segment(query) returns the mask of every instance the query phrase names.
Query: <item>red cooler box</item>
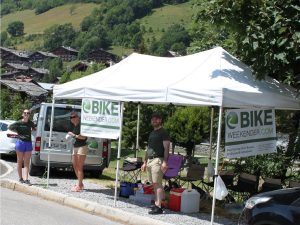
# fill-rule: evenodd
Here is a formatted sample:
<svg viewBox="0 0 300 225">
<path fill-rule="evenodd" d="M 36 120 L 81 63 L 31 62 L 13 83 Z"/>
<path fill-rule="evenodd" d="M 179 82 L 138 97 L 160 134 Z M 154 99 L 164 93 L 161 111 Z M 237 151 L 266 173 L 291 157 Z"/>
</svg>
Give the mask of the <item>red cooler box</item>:
<svg viewBox="0 0 300 225">
<path fill-rule="evenodd" d="M 180 211 L 181 205 L 181 196 L 182 192 L 186 189 L 182 188 L 173 188 L 170 190 L 169 201 L 169 209 L 173 211 Z"/>
</svg>

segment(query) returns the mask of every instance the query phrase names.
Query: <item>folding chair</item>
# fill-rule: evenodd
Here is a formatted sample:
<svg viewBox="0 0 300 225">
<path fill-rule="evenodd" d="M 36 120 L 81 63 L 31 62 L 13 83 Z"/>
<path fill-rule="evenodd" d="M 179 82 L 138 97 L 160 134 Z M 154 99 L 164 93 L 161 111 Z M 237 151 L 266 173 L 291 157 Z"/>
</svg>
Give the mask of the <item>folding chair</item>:
<svg viewBox="0 0 300 225">
<path fill-rule="evenodd" d="M 281 179 L 265 178 L 263 183 L 262 186 L 261 190 L 259 191 L 260 193 L 270 191 L 281 189 L 282 189 L 281 180 Z"/>
<path fill-rule="evenodd" d="M 141 158 L 129 158 L 124 160 L 122 168 L 120 168 L 120 177 L 122 181 L 126 181 L 130 182 L 135 183 L 139 180 L 141 180 L 141 167 L 143 163 Z"/>
<path fill-rule="evenodd" d="M 294 181 L 289 181 L 289 185 L 288 186 L 289 188 L 300 187 L 300 182 Z"/>
<path fill-rule="evenodd" d="M 227 188 L 233 186 L 234 172 L 232 171 L 225 170 L 221 170 L 219 173 L 219 175 L 222 179 Z M 205 181 L 201 182 L 207 187 L 205 188 L 208 192 L 212 191 L 209 189 L 212 189 L 214 186 L 214 181 L 210 182 L 206 182 Z"/>
<path fill-rule="evenodd" d="M 227 170 L 221 170 L 220 172 L 219 170 L 219 175 L 223 181 L 226 187 L 228 188 L 233 186 L 234 176 L 235 176 L 233 171 Z M 214 181 L 210 182 L 207 182 L 203 181 L 202 183 L 205 185 L 204 188 L 209 194 L 213 189 L 214 185 Z"/>
<path fill-rule="evenodd" d="M 258 181 L 257 176 L 245 173 L 241 173 L 238 177 L 237 184 L 232 186 L 229 186 L 228 189 L 238 194 L 238 198 L 241 196 L 243 199 L 244 200 L 250 197 L 258 192 Z"/>
<path fill-rule="evenodd" d="M 181 186 L 182 186 L 187 183 L 188 183 L 188 187 L 191 183 L 198 181 L 199 183 L 196 185 L 194 186 L 199 186 L 200 183 L 203 182 L 205 171 L 205 167 L 200 165 L 192 164 L 191 165 L 188 169 L 186 177 L 180 177 L 179 180 L 183 182 L 181 182 Z"/>
<path fill-rule="evenodd" d="M 184 158 L 182 155 L 178 154 L 170 154 L 168 158 L 168 168 L 166 172 L 164 174 L 164 179 L 169 181 L 169 187 L 170 189 L 171 185 L 170 183 L 174 182 L 178 182 L 179 173 L 181 170 L 182 166 L 184 162 Z M 172 182 L 171 179 L 174 179 Z"/>
</svg>

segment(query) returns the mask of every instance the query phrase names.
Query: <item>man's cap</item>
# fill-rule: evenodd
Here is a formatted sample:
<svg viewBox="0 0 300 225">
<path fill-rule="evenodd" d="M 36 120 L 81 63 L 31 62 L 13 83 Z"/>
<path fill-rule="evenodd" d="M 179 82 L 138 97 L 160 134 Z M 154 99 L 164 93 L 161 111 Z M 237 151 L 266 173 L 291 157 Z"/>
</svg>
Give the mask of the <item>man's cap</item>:
<svg viewBox="0 0 300 225">
<path fill-rule="evenodd" d="M 160 113 L 156 112 L 154 112 L 151 117 L 151 120 L 153 118 L 157 118 L 162 119 L 162 117 Z"/>
</svg>

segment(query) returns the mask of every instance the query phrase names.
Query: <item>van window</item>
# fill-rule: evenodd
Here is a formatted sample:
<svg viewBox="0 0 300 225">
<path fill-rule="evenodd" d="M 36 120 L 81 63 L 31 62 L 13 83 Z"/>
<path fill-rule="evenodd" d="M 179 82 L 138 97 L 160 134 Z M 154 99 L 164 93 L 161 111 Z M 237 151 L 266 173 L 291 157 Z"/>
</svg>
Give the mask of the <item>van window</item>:
<svg viewBox="0 0 300 225">
<path fill-rule="evenodd" d="M 65 108 L 58 108 L 56 107 L 54 111 L 54 112 L 53 131 L 58 132 L 62 132 L 66 133 L 66 132 L 70 131 L 71 124 L 70 119 L 70 114 L 73 110 L 77 111 L 78 115 L 80 115 L 80 109 L 72 109 L 72 110 Z M 50 131 L 51 117 L 51 113 L 52 109 L 53 108 L 49 107 L 47 109 L 45 121 L 45 125 L 44 130 L 46 131 Z"/>
<path fill-rule="evenodd" d="M 7 131 L 8 127 L 8 125 L 4 123 L 1 124 L 0 122 L 1 131 Z"/>
</svg>

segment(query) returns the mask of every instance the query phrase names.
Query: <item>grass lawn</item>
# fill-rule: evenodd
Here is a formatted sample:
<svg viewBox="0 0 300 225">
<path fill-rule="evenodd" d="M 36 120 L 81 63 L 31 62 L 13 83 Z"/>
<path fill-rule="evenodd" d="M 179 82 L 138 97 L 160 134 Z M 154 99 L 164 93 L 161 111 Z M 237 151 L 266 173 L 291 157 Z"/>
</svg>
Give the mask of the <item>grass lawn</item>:
<svg viewBox="0 0 300 225">
<path fill-rule="evenodd" d="M 90 181 L 101 185 L 106 187 L 113 188 L 114 188 L 115 184 L 115 180 L 117 164 L 117 148 L 112 148 L 111 156 L 111 160 L 108 168 L 104 169 L 102 176 L 101 175 L 100 179 L 87 179 Z M 126 157 L 135 157 L 135 152 L 134 150 L 126 149 L 122 149 L 121 152 L 120 168 L 123 164 L 123 162 Z M 144 150 L 140 150 L 139 152 L 138 150 L 138 157 L 142 157 L 144 160 L 145 152 Z M 146 173 L 142 173 L 142 180 L 147 178 L 145 177 L 147 177 Z"/>
<path fill-rule="evenodd" d="M 90 181 L 101 185 L 106 187 L 113 188 L 114 189 L 117 164 L 117 148 L 115 145 L 112 149 L 111 158 L 111 160 L 108 168 L 105 168 L 102 175 L 99 179 L 87 179 Z M 126 149 L 122 149 L 121 153 L 120 168 L 123 164 L 123 162 L 125 158 L 130 157 L 135 157 L 135 150 Z M 196 157 L 201 165 L 207 165 L 208 159 L 207 157 L 198 157 L 199 156 Z M 138 157 L 142 157 L 143 160 L 145 156 L 145 150 L 140 150 L 137 155 Z M 147 175 L 146 173 L 142 173 L 142 180 L 143 180 L 147 179 Z M 180 154 L 184 155 L 186 153 L 182 152 Z M 186 171 L 181 173 L 184 175 Z"/>
<path fill-rule="evenodd" d="M 178 23 L 186 27 L 187 27 L 191 20 L 193 13 L 192 4 L 191 2 L 187 2 L 185 3 L 173 5 L 165 5 L 164 7 L 158 8 L 153 10 L 153 13 L 141 19 L 140 20 L 141 25 L 145 26 L 146 30 L 146 34 L 144 36 L 145 40 L 154 36 L 157 39 L 159 39 L 163 33 L 162 30 L 163 29 L 165 30 L 173 24 L 178 24 Z M 149 31 L 150 26 L 152 28 L 153 32 L 149 32 Z"/>
<path fill-rule="evenodd" d="M 72 23 L 76 30 L 80 28 L 80 24 L 84 17 L 90 15 L 93 9 L 100 6 L 92 3 L 88 3 L 86 4 L 69 4 L 57 7 L 50 10 L 44 13 L 37 15 L 35 14 L 34 10 L 27 10 L 19 11 L 6 15 L 1 18 L 1 32 L 7 29 L 8 24 L 14 21 L 22 21 L 24 24 L 24 30 L 25 34 L 36 34 L 43 33 L 45 29 L 50 27 L 55 24 L 59 24 Z M 73 14 L 70 13 L 70 8 L 74 5 L 75 7 Z"/>
<path fill-rule="evenodd" d="M 109 52 L 116 55 L 121 56 L 125 55 L 129 56 L 130 54 L 134 52 L 134 50 L 130 48 L 126 48 L 122 46 L 112 46 L 110 50 L 107 51 Z"/>
</svg>

